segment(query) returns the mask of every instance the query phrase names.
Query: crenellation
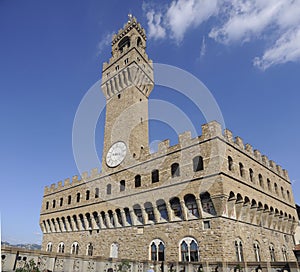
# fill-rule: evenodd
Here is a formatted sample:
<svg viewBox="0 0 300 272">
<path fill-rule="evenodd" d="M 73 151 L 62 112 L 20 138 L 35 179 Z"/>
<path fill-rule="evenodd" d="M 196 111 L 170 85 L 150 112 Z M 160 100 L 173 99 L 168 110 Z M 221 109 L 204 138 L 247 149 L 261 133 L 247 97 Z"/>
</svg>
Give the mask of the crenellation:
<svg viewBox="0 0 300 272">
<path fill-rule="evenodd" d="M 171 140 L 167 139 L 166 140 L 159 142 L 158 147 L 158 153 L 161 154 L 166 154 L 168 150 L 168 149 L 170 146 L 170 141 Z"/>
<path fill-rule="evenodd" d="M 249 155 L 254 155 L 253 150 L 252 144 L 251 146 L 248 142 L 245 146 L 245 150 L 251 154 Z"/>
<path fill-rule="evenodd" d="M 261 156 L 261 152 L 259 150 L 255 149 L 254 151 L 254 155 L 257 160 L 257 161 L 261 162 L 262 160 Z"/>
<path fill-rule="evenodd" d="M 50 187 L 50 190 L 53 192 L 56 188 L 56 184 L 54 183 L 52 183 Z"/>
<path fill-rule="evenodd" d="M 89 176 L 88 172 L 86 171 L 82 173 L 81 176 L 82 180 L 85 182 L 88 180 Z"/>
<path fill-rule="evenodd" d="M 208 139 L 216 137 L 222 137 L 222 129 L 221 124 L 216 121 L 212 121 L 210 122 L 201 126 L 202 130 L 202 135 L 203 139 Z"/>
<path fill-rule="evenodd" d="M 57 184 L 57 189 L 59 189 L 63 188 L 62 180 L 61 182 L 60 180 Z"/>
<path fill-rule="evenodd" d="M 267 156 L 266 155 L 262 155 L 262 160 L 263 164 L 267 167 L 269 167 L 269 160 Z"/>
<path fill-rule="evenodd" d="M 64 181 L 64 185 L 65 187 L 70 185 L 70 178 L 66 178 Z"/>
<path fill-rule="evenodd" d="M 78 179 L 78 175 L 74 175 L 72 178 L 72 185 L 77 185 L 78 184 L 80 180 Z"/>
<path fill-rule="evenodd" d="M 235 144 L 242 150 L 246 149 L 245 148 L 242 138 L 238 136 L 236 136 L 235 139 Z"/>
<path fill-rule="evenodd" d="M 269 163 L 270 168 L 274 171 L 276 171 L 276 163 L 272 160 L 270 160 Z"/>
<path fill-rule="evenodd" d="M 276 169 L 278 174 L 281 176 L 283 175 L 282 167 L 280 165 L 276 165 Z"/>
<path fill-rule="evenodd" d="M 191 131 L 186 131 L 178 135 L 178 138 L 179 144 L 182 148 L 183 147 L 187 146 L 190 142 L 192 137 L 191 136 Z"/>
<path fill-rule="evenodd" d="M 288 171 L 285 169 L 283 169 L 283 175 L 288 181 L 289 179 Z"/>
<path fill-rule="evenodd" d="M 98 177 L 99 175 L 99 169 L 97 168 L 93 168 L 91 171 L 90 179 L 91 177 L 93 179 Z"/>
<path fill-rule="evenodd" d="M 224 136 L 226 140 L 230 143 L 233 143 L 233 134 L 229 129 L 225 129 L 224 132 Z"/>
</svg>

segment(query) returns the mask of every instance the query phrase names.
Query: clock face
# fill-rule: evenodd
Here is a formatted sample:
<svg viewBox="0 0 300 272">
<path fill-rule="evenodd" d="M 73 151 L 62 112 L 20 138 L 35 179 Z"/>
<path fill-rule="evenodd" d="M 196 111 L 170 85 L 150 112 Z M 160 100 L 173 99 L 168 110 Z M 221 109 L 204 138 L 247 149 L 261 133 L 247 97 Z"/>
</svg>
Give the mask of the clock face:
<svg viewBox="0 0 300 272">
<path fill-rule="evenodd" d="M 110 148 L 106 156 L 106 162 L 109 167 L 115 167 L 119 165 L 124 159 L 125 158 L 127 149 L 125 143 L 120 141 L 115 143 L 110 147 Z"/>
</svg>

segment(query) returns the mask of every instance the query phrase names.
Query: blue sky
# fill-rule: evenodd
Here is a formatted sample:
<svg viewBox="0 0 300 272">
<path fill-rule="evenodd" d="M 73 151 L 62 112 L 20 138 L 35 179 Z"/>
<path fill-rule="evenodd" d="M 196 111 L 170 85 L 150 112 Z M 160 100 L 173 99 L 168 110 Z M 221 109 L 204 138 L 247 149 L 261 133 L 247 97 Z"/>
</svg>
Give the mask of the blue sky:
<svg viewBox="0 0 300 272">
<path fill-rule="evenodd" d="M 2 229 L 2 239 L 12 243 L 27 242 L 40 242 L 39 215 L 44 186 L 78 174 L 72 151 L 72 127 L 75 114 L 81 100 L 87 91 L 101 76 L 102 63 L 110 57 L 110 44 L 111 34 L 121 28 L 127 20 L 127 14 L 132 13 L 144 27 L 148 35 L 147 50 L 149 57 L 155 62 L 170 64 L 192 73 L 206 85 L 218 103 L 227 127 L 237 135 L 289 171 L 296 201 L 300 203 L 299 173 L 300 95 L 300 2 L 285 0 L 250 0 L 220 1 L 216 0 L 132 1 L 76 1 L 0 0 L 0 121 L 2 126 L 1 135 L 1 192 L 0 205 Z M 164 88 L 154 88 L 150 98 L 170 101 L 183 109 L 201 133 L 202 116 L 193 113 L 193 108 L 180 105 L 180 98 Z M 150 122 L 150 142 L 171 138 L 172 145 L 177 141 L 173 131 L 158 122 Z M 101 156 L 103 125 L 103 115 L 101 115 L 96 133 L 96 143 L 99 156 Z"/>
</svg>

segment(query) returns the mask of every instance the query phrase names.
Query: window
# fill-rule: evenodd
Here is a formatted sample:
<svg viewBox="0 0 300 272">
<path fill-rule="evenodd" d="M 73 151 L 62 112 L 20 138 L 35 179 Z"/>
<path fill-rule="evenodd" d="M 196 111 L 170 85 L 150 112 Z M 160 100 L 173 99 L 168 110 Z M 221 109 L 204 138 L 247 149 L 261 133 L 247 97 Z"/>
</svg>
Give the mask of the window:
<svg viewBox="0 0 300 272">
<path fill-rule="evenodd" d="M 119 70 L 119 66 L 118 64 L 115 68 L 116 72 L 117 71 Z"/>
<path fill-rule="evenodd" d="M 111 184 L 108 184 L 106 190 L 107 195 L 110 195 L 111 193 Z"/>
<path fill-rule="evenodd" d="M 159 182 L 159 172 L 156 168 L 155 170 L 153 170 L 151 174 L 152 182 L 153 183 Z"/>
<path fill-rule="evenodd" d="M 243 248 L 242 241 L 239 239 L 238 238 L 235 242 L 236 259 L 239 263 L 240 262 L 244 261 L 243 254 Z"/>
<path fill-rule="evenodd" d="M 254 249 L 255 259 L 258 263 L 259 262 L 261 261 L 260 252 L 260 247 L 258 242 L 256 241 L 255 240 L 253 247 L 254 245 Z"/>
<path fill-rule="evenodd" d="M 275 260 L 275 253 L 274 246 L 272 243 L 269 248 L 270 254 L 270 258 L 272 262 L 275 262 L 276 258 Z"/>
<path fill-rule="evenodd" d="M 141 187 L 141 176 L 140 175 L 136 175 L 135 178 L 135 188 Z"/>
<path fill-rule="evenodd" d="M 63 204 L 63 198 L 60 198 L 60 206 L 64 205 Z"/>
<path fill-rule="evenodd" d="M 285 195 L 283 187 L 281 187 L 281 194 L 283 198 L 284 199 L 285 199 Z"/>
<path fill-rule="evenodd" d="M 254 182 L 254 173 L 252 169 L 250 167 L 249 171 L 249 175 L 251 183 L 252 182 Z"/>
<path fill-rule="evenodd" d="M 68 205 L 72 204 L 71 203 L 71 195 L 69 195 L 68 198 Z"/>
<path fill-rule="evenodd" d="M 46 210 L 50 209 L 49 208 L 49 202 L 47 200 L 46 205 Z"/>
<path fill-rule="evenodd" d="M 144 204 L 145 210 L 148 216 L 148 220 L 153 221 L 155 221 L 154 213 L 152 204 L 149 202 L 147 202 Z"/>
<path fill-rule="evenodd" d="M 125 191 L 125 180 L 121 180 L 120 183 L 120 192 Z"/>
<path fill-rule="evenodd" d="M 163 241 L 159 239 L 154 239 L 150 244 L 150 260 L 153 261 L 165 261 L 165 246 Z"/>
<path fill-rule="evenodd" d="M 119 42 L 118 47 L 120 52 L 123 53 L 124 48 L 127 48 L 125 47 L 129 48 L 130 46 L 130 38 L 127 36 L 126 36 Z"/>
<path fill-rule="evenodd" d="M 269 179 L 267 179 L 267 186 L 269 191 L 271 191 L 271 183 Z"/>
<path fill-rule="evenodd" d="M 77 193 L 77 203 L 80 202 L 80 193 Z"/>
<path fill-rule="evenodd" d="M 127 57 L 124 61 L 125 66 L 127 63 L 128 65 L 129 60 Z"/>
<path fill-rule="evenodd" d="M 143 218 L 142 211 L 140 205 L 137 204 L 133 206 L 134 212 L 136 216 L 138 221 L 143 224 Z"/>
<path fill-rule="evenodd" d="M 74 242 L 71 247 L 71 254 L 76 255 L 78 255 L 79 251 L 79 244 L 76 242 Z"/>
<path fill-rule="evenodd" d="M 275 182 L 274 187 L 275 192 L 278 196 L 278 187 L 276 183 Z"/>
<path fill-rule="evenodd" d="M 203 158 L 200 156 L 196 156 L 198 157 L 194 157 L 193 160 L 193 171 L 195 172 L 200 171 L 204 169 L 203 164 Z"/>
<path fill-rule="evenodd" d="M 89 243 L 87 246 L 87 254 L 85 255 L 89 256 L 93 256 L 93 247 L 92 243 Z"/>
<path fill-rule="evenodd" d="M 177 163 L 173 163 L 171 166 L 171 174 L 172 178 L 180 176 L 180 171 L 179 164 Z"/>
<path fill-rule="evenodd" d="M 88 189 L 86 192 L 86 200 L 89 200 L 90 198 L 90 191 Z"/>
<path fill-rule="evenodd" d="M 212 215 L 216 215 L 216 213 L 213 202 L 212 202 L 210 194 L 208 192 L 204 192 L 200 194 L 200 198 L 202 207 L 202 210 L 207 213 Z"/>
<path fill-rule="evenodd" d="M 58 247 L 58 251 L 56 252 L 60 253 L 64 253 L 65 247 L 63 242 L 62 242 L 60 243 L 59 243 Z"/>
<path fill-rule="evenodd" d="M 117 243 L 113 243 L 112 245 L 111 243 L 110 252 L 110 258 L 118 258 L 118 245 Z"/>
<path fill-rule="evenodd" d="M 99 188 L 95 188 L 95 198 L 99 198 Z"/>
<path fill-rule="evenodd" d="M 291 200 L 290 193 L 287 189 L 287 197 L 289 201 Z"/>
<path fill-rule="evenodd" d="M 194 238 L 190 237 L 187 237 L 180 241 L 180 261 L 185 262 L 195 262 L 199 261 L 199 256 L 198 251 L 199 251 L 197 242 Z"/>
<path fill-rule="evenodd" d="M 192 215 L 196 216 L 197 217 L 199 216 L 198 211 L 198 205 L 197 207 L 195 196 L 191 194 L 189 194 L 184 197 L 185 203 L 186 206 L 189 214 Z"/>
<path fill-rule="evenodd" d="M 179 217 L 181 218 L 182 214 L 181 209 L 180 201 L 178 197 L 175 197 L 171 199 L 170 202 L 171 209 L 173 210 L 174 214 L 174 216 Z"/>
<path fill-rule="evenodd" d="M 56 200 L 53 200 L 52 207 L 55 208 L 56 204 Z"/>
<path fill-rule="evenodd" d="M 229 171 L 233 171 L 233 161 L 232 157 L 228 156 L 228 169 Z"/>
<path fill-rule="evenodd" d="M 46 252 L 47 251 L 48 252 L 52 252 L 52 243 L 51 242 L 47 244 Z"/>
<path fill-rule="evenodd" d="M 260 187 L 264 188 L 263 179 L 262 175 L 260 173 L 258 177 L 259 179 L 259 183 Z"/>
<path fill-rule="evenodd" d="M 142 46 L 142 41 L 140 37 L 138 37 L 137 41 L 137 45 L 138 47 Z"/>
<path fill-rule="evenodd" d="M 282 247 L 283 261 L 288 261 L 287 255 L 287 251 L 285 246 Z"/>
<path fill-rule="evenodd" d="M 210 221 L 206 220 L 208 221 L 203 221 L 203 225 L 204 229 L 210 229 L 211 228 L 210 223 Z"/>
<path fill-rule="evenodd" d="M 244 177 L 244 167 L 242 163 L 239 163 L 239 169 L 241 178 L 242 177 Z"/>
</svg>

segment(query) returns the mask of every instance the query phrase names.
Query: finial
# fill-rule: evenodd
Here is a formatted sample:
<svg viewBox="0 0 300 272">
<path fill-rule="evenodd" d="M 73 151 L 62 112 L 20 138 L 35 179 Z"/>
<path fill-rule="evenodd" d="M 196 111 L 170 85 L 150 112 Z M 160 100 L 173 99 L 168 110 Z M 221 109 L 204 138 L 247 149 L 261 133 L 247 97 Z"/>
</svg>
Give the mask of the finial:
<svg viewBox="0 0 300 272">
<path fill-rule="evenodd" d="M 128 23 L 132 21 L 133 19 L 133 15 L 129 13 L 128 16 Z"/>
</svg>

